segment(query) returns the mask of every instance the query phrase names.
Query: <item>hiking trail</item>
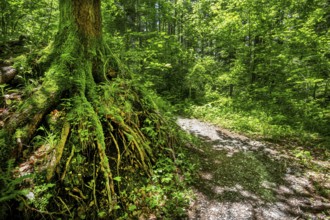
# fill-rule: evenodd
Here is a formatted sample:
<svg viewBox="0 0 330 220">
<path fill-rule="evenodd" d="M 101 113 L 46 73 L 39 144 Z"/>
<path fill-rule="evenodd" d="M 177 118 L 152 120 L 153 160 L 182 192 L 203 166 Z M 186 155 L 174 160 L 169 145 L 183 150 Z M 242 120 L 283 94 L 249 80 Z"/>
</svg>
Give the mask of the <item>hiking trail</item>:
<svg viewBox="0 0 330 220">
<path fill-rule="evenodd" d="M 188 220 L 223 220 L 268 219 L 286 219 L 290 220 L 305 219 L 329 219 L 330 205 L 329 199 L 319 195 L 316 188 L 320 184 L 328 190 L 330 186 L 329 176 L 324 170 L 330 170 L 329 161 L 313 161 L 323 172 L 308 170 L 299 163 L 297 158 L 288 151 L 274 145 L 252 140 L 242 135 L 236 134 L 230 131 L 196 119 L 178 118 L 177 123 L 182 129 L 199 137 L 205 143 L 202 147 L 188 146 L 192 155 L 198 158 L 200 167 L 197 180 L 193 187 L 196 194 L 196 199 L 190 207 Z"/>
</svg>

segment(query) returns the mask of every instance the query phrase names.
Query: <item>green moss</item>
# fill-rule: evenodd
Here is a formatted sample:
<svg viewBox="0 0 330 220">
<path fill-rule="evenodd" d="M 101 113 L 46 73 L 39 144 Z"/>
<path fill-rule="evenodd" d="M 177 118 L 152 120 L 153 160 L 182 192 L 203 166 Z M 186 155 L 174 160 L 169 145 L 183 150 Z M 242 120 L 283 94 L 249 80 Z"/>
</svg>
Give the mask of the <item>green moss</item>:
<svg viewBox="0 0 330 220">
<path fill-rule="evenodd" d="M 38 52 L 39 59 L 38 57 L 37 64 L 40 65 L 47 66 L 47 65 L 51 63 L 49 63 L 53 58 L 52 56 L 54 48 L 53 41 L 51 41 L 47 46 Z"/>
</svg>

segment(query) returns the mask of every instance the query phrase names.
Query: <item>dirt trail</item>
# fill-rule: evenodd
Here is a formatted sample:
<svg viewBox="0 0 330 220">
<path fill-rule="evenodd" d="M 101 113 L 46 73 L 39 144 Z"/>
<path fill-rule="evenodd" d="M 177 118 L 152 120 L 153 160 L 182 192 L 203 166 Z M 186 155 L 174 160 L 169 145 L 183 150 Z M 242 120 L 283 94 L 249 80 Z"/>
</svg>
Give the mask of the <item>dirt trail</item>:
<svg viewBox="0 0 330 220">
<path fill-rule="evenodd" d="M 200 137 L 206 144 L 202 148 L 190 147 L 192 155 L 199 159 L 200 167 L 199 178 L 194 187 L 197 197 L 189 213 L 189 219 L 208 220 L 216 220 L 267 219 L 293 219 L 329 219 L 330 209 L 329 199 L 318 195 L 315 185 L 316 182 L 324 187 L 330 187 L 328 175 L 307 170 L 294 161 L 297 160 L 287 152 L 280 150 L 261 142 L 251 140 L 246 137 L 198 120 L 179 118 L 177 122 L 181 128 Z M 329 162 L 320 162 L 323 167 L 330 168 Z"/>
</svg>

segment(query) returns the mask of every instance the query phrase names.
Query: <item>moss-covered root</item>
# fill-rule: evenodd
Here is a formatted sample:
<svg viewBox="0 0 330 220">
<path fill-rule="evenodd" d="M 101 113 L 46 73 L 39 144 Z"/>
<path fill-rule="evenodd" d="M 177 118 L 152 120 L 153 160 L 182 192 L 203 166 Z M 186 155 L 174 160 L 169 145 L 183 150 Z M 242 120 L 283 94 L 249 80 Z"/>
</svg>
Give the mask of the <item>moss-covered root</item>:
<svg viewBox="0 0 330 220">
<path fill-rule="evenodd" d="M 106 148 L 103 128 L 98 116 L 90 102 L 86 98 L 83 94 L 74 98 L 74 102 L 72 110 L 68 118 L 74 121 L 84 121 L 88 120 L 90 124 L 89 125 L 89 139 L 96 143 L 97 149 L 98 154 L 100 159 L 100 166 L 102 171 L 104 175 L 104 181 L 105 187 L 107 191 L 107 197 L 109 204 L 109 213 L 111 212 L 113 204 L 113 200 L 112 198 L 114 194 L 114 187 L 112 174 L 109 161 L 106 152 Z M 92 146 L 87 146 L 90 147 Z"/>
<path fill-rule="evenodd" d="M 47 179 L 48 181 L 53 177 L 56 166 L 60 163 L 63 153 L 64 148 L 69 134 L 70 132 L 70 125 L 68 122 L 64 122 L 63 128 L 62 129 L 61 138 L 55 148 L 56 152 L 55 155 L 55 159 L 54 164 L 50 164 L 50 167 L 48 167 L 47 174 Z"/>
</svg>

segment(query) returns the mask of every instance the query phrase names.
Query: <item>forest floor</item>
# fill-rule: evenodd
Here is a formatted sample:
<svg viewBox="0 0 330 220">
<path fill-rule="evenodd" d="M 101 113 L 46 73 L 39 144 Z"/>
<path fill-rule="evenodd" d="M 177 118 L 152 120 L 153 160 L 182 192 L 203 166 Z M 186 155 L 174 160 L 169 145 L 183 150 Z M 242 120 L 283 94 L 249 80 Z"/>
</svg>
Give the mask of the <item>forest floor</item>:
<svg viewBox="0 0 330 220">
<path fill-rule="evenodd" d="M 198 177 L 193 186 L 196 195 L 196 199 L 191 205 L 188 219 L 195 220 L 214 220 L 218 219 L 225 220 L 258 219 L 290 219 L 294 220 L 301 219 L 330 219 L 330 200 L 329 196 L 330 184 L 329 172 L 330 168 L 330 162 L 316 160 L 302 161 L 293 154 L 291 150 L 273 144 L 252 140 L 242 135 L 236 134 L 225 129 L 194 119 L 179 118 L 177 122 L 182 129 L 199 137 L 202 141 L 201 146 L 188 146 L 191 156 L 197 160 L 199 165 Z M 303 162 L 311 163 L 313 168 L 307 168 Z"/>
</svg>

